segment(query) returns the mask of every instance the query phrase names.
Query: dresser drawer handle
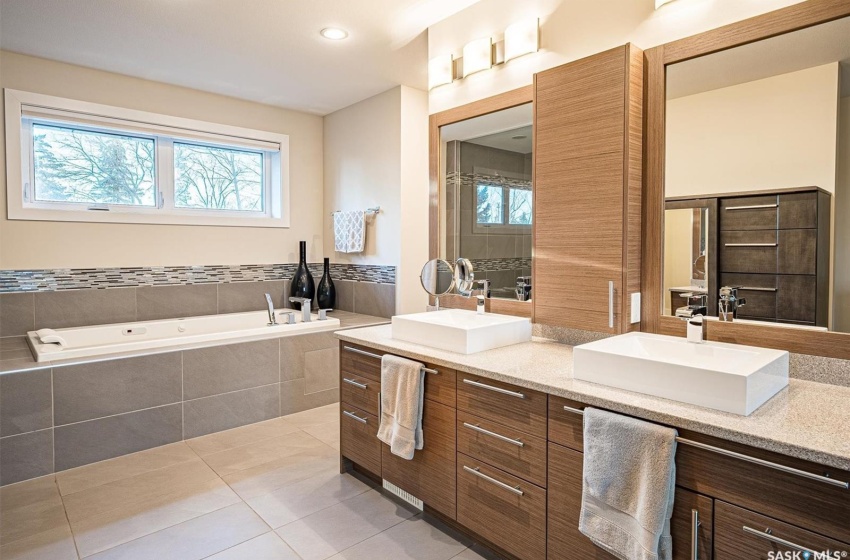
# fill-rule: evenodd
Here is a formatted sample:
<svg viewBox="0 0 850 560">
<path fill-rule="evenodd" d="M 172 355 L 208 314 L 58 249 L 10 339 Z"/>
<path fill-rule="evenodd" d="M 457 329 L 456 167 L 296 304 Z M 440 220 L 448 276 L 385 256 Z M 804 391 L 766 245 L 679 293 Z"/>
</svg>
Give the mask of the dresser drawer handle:
<svg viewBox="0 0 850 560">
<path fill-rule="evenodd" d="M 699 520 L 699 513 L 697 509 L 692 509 L 691 516 L 692 517 L 691 524 L 691 554 L 690 556 L 691 560 L 699 560 L 699 528 L 701 524 Z"/>
<path fill-rule="evenodd" d="M 472 468 L 464 465 L 463 469 L 468 472 L 501 488 L 520 496 L 524 495 L 524 492 L 518 486 L 513 487 L 487 475 L 480 472 L 480 468 L 478 467 Z"/>
<path fill-rule="evenodd" d="M 342 378 L 344 382 L 359 388 L 362 389 L 367 389 L 368 385 L 364 383 L 360 383 L 354 380 L 346 378 Z"/>
<path fill-rule="evenodd" d="M 772 535 L 770 529 L 765 529 L 763 532 L 743 525 L 743 531 L 747 533 L 769 541 L 776 544 L 798 551 L 811 553 L 815 557 L 816 553 L 811 549 Z"/>
<path fill-rule="evenodd" d="M 367 418 L 362 418 L 351 412 L 343 410 L 343 414 L 361 423 L 365 424 L 369 423 Z"/>
<path fill-rule="evenodd" d="M 519 439 L 513 439 L 503 435 L 488 430 L 480 427 L 479 425 L 475 425 L 465 422 L 464 421 L 463 425 L 468 428 L 479 433 L 490 436 L 510 444 L 520 447 L 524 447 L 524 443 Z"/>
<path fill-rule="evenodd" d="M 732 206 L 725 207 L 725 211 L 745 210 L 762 209 L 773 209 L 778 207 L 778 204 L 774 204 L 754 205 Z"/>
<path fill-rule="evenodd" d="M 724 244 L 725 247 L 742 248 L 771 248 L 778 247 L 778 243 L 728 243 Z"/>
<path fill-rule="evenodd" d="M 524 394 L 520 392 L 512 391 L 505 389 L 482 383 L 472 380 L 464 378 L 463 381 L 464 383 L 495 392 L 511 396 L 522 399 L 526 398 Z"/>
<path fill-rule="evenodd" d="M 777 288 L 755 287 L 741 287 L 740 286 L 739 291 L 750 291 L 771 292 L 778 292 Z"/>
<path fill-rule="evenodd" d="M 344 346 L 343 349 L 347 351 L 380 360 L 382 360 L 382 355 L 377 354 L 365 351 L 352 347 L 348 346 Z M 428 373 L 435 374 L 435 375 L 439 374 L 439 371 L 435 369 L 429 368 L 423 366 L 420 370 Z"/>
</svg>

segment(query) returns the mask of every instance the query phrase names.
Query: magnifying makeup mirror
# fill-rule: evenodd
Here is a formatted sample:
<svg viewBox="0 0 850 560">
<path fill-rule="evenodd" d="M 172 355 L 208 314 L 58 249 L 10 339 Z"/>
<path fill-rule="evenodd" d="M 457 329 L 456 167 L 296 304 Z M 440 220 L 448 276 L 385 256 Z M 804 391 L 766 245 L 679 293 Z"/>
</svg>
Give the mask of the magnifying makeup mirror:
<svg viewBox="0 0 850 560">
<path fill-rule="evenodd" d="M 463 258 L 459 258 L 456 262 L 454 270 L 454 284 L 458 294 L 465 297 L 471 297 L 474 285 L 474 274 L 472 264 L 469 259 Z"/>
<path fill-rule="evenodd" d="M 440 259 L 434 259 L 429 261 L 424 265 L 420 275 L 420 279 L 422 286 L 427 293 L 435 297 L 436 303 L 436 307 L 439 308 L 439 297 L 443 296 L 451 292 L 455 285 L 455 272 L 451 264 L 444 260 Z"/>
</svg>

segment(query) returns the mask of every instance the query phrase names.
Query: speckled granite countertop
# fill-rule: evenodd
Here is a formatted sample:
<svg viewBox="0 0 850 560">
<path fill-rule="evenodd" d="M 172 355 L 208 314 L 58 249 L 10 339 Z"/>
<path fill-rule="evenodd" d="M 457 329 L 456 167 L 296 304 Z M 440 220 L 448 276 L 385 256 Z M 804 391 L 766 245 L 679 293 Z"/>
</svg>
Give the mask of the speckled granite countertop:
<svg viewBox="0 0 850 560">
<path fill-rule="evenodd" d="M 144 355 L 174 352 L 224 344 L 233 344 L 258 340 L 258 337 L 245 337 L 224 341 L 213 341 L 191 344 L 184 344 L 167 347 L 126 352 L 119 352 L 97 356 L 62 360 L 36 362 L 24 336 L 0 338 L 0 374 L 17 373 L 28 370 L 44 369 L 86 363 L 133 357 Z M 390 319 L 338 310 L 331 313 L 331 316 L 340 320 L 340 329 L 355 328 L 370 325 L 377 325 L 387 323 Z M 338 329 L 333 328 L 322 331 L 311 331 L 303 333 L 303 335 L 332 331 Z M 274 338 L 281 335 L 276 335 L 268 338 Z"/>
<path fill-rule="evenodd" d="M 537 337 L 531 342 L 470 355 L 459 354 L 392 339 L 390 324 L 337 332 L 337 336 L 342 340 L 453 368 L 463 372 L 544 392 L 645 419 L 674 426 L 850 471 L 850 388 L 795 379 L 790 380 L 789 386 L 748 417 L 728 413 L 573 379 L 572 374 L 572 347 Z"/>
</svg>

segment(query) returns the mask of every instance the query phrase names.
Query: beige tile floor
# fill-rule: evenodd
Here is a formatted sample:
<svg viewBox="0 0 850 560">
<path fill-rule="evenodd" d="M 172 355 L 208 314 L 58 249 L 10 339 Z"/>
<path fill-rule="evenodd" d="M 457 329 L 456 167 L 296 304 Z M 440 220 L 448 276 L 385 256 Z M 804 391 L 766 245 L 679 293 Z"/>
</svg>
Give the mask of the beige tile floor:
<svg viewBox="0 0 850 560">
<path fill-rule="evenodd" d="M 93 464 L 0 489 L 0 559 L 5 560 L 76 560 L 80 558 L 138 560 L 322 560 L 327 558 L 354 560 L 450 560 L 480 560 L 494 557 L 447 527 L 388 498 L 370 482 L 338 471 L 338 405 L 333 405 Z"/>
</svg>

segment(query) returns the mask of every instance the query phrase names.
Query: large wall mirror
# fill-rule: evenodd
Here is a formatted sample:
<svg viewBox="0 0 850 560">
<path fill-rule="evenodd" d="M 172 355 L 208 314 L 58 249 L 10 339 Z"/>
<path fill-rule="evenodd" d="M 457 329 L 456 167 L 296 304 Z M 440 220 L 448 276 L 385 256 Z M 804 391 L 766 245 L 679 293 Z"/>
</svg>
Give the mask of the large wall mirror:
<svg viewBox="0 0 850 560">
<path fill-rule="evenodd" d="M 437 214 L 438 237 L 432 243 L 432 257 L 454 262 L 460 258 L 468 259 L 472 264 L 476 281 L 487 280 L 491 299 L 498 311 L 530 316 L 533 293 L 532 262 L 533 196 L 532 170 L 533 166 L 533 110 L 529 91 L 510 92 L 500 102 L 505 106 L 493 111 L 494 98 L 479 106 L 474 104 L 436 116 L 444 122 L 436 128 L 432 125 L 432 150 L 439 150 L 437 162 L 438 187 L 435 210 Z M 483 284 L 477 284 L 476 289 L 483 289 Z"/>
<path fill-rule="evenodd" d="M 662 316 L 704 313 L 715 318 L 723 311 L 724 299 L 719 295 L 724 286 L 737 290 L 736 321 L 742 324 L 773 324 L 809 330 L 850 332 L 850 16 L 666 65 L 664 112 L 664 198 L 661 300 Z"/>
</svg>

